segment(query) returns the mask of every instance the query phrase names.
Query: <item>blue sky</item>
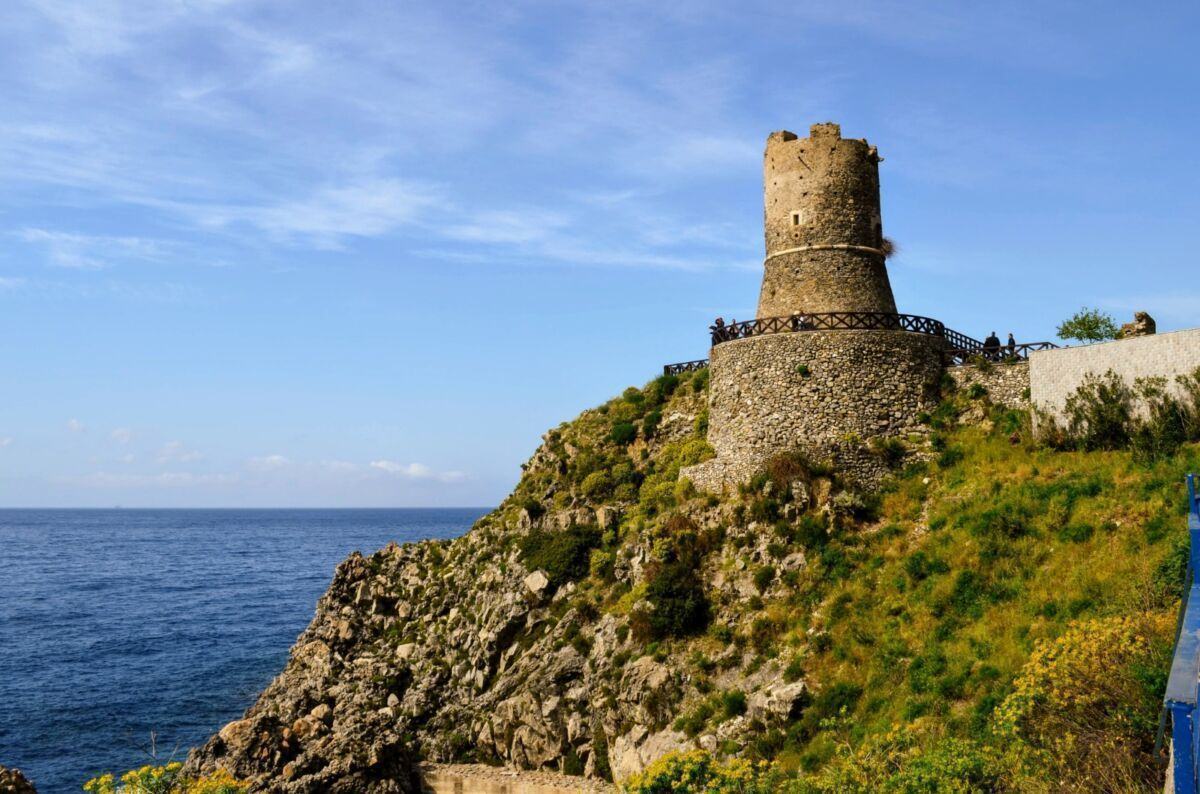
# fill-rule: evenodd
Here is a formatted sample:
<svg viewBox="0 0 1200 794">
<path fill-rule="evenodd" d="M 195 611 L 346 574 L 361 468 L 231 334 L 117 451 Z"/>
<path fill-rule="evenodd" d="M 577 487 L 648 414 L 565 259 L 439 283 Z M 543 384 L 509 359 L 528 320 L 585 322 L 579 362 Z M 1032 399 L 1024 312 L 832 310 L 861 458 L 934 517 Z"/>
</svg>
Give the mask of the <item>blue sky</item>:
<svg viewBox="0 0 1200 794">
<path fill-rule="evenodd" d="M 1057 2 L 532 3 L 280 2 L 241 0 L 7 0 L 0 11 L 0 325 L 5 376 L 0 421 L 0 506 L 327 506 L 492 505 L 508 491 L 544 430 L 676 361 L 704 356 L 711 317 L 752 317 L 761 275 L 761 151 L 768 132 L 828 120 L 880 147 L 885 231 L 901 248 L 889 269 L 901 311 L 930 315 L 974 336 L 1012 330 L 1020 340 L 1051 339 L 1056 323 L 1085 303 L 1125 316 L 1145 308 L 1167 329 L 1200 325 L 1200 296 L 1194 282 L 1198 209 L 1197 3 Z"/>
</svg>

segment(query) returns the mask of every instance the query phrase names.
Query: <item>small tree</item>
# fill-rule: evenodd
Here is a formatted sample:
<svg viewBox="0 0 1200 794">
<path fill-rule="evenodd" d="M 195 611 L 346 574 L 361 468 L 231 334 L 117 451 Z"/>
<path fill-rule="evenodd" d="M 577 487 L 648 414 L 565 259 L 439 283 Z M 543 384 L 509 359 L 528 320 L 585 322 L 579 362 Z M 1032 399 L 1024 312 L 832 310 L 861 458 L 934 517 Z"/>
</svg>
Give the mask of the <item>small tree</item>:
<svg viewBox="0 0 1200 794">
<path fill-rule="evenodd" d="M 1119 329 L 1112 316 L 1097 309 L 1089 309 L 1084 307 L 1073 316 L 1061 324 L 1057 330 L 1057 336 L 1063 340 L 1074 339 L 1084 342 L 1095 342 L 1116 339 Z"/>
</svg>

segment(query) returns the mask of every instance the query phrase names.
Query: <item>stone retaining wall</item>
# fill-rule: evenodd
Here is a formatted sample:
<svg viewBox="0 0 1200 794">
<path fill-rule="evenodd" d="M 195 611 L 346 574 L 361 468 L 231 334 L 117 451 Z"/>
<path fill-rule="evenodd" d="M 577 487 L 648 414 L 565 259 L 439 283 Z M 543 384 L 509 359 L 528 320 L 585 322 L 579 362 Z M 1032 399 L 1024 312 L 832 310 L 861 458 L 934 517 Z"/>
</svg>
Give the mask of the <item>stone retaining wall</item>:
<svg viewBox="0 0 1200 794">
<path fill-rule="evenodd" d="M 708 440 L 717 452 L 717 459 L 685 470 L 682 474 L 703 490 L 716 491 L 746 481 L 769 456 L 799 448 L 817 460 L 833 460 L 848 480 L 869 486 L 886 473 L 883 463 L 862 448 L 869 439 L 925 431 L 916 419 L 920 413 L 932 410 L 938 399 L 938 383 L 943 370 L 941 338 L 906 331 L 858 330 L 774 334 L 722 343 L 712 349 Z"/>
<path fill-rule="evenodd" d="M 979 364 L 951 367 L 947 371 L 959 389 L 964 389 L 974 384 L 982 385 L 987 391 L 988 396 L 993 403 L 1010 408 L 1025 409 L 1029 407 L 1030 395 L 1030 372 L 1028 362 Z"/>
</svg>

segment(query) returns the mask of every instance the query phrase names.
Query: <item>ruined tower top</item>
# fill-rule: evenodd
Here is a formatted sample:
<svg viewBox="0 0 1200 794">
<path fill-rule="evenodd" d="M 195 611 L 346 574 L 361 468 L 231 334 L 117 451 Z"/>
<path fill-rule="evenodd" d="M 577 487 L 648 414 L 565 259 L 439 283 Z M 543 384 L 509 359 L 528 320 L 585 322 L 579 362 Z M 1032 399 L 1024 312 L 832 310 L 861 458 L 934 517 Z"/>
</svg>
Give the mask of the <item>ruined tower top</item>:
<svg viewBox="0 0 1200 794">
<path fill-rule="evenodd" d="M 884 262 L 877 151 L 864 140 L 842 138 L 839 124 L 814 124 L 807 139 L 788 131 L 775 132 L 768 136 L 764 162 L 764 186 L 766 259 L 757 317 L 840 311 L 874 311 L 894 313 L 896 308 Z"/>
</svg>

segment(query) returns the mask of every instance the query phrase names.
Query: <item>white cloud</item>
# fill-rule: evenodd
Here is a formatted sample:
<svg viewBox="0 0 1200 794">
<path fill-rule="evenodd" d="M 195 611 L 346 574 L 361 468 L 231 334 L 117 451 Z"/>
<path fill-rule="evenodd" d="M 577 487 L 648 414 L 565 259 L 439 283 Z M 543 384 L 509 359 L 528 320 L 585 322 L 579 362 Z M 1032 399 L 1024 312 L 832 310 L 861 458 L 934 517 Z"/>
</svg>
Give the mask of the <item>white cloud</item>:
<svg viewBox="0 0 1200 794">
<path fill-rule="evenodd" d="M 132 429 L 123 427 L 114 429 L 111 433 L 110 436 L 116 443 L 124 445 L 129 443 L 133 440 L 134 434 Z"/>
<path fill-rule="evenodd" d="M 214 206 L 178 205 L 184 213 L 191 213 L 203 224 L 220 227 L 249 224 L 277 238 L 288 240 L 308 240 L 325 247 L 334 247 L 345 236 L 371 237 L 386 234 L 401 226 L 415 222 L 427 210 L 442 204 L 438 189 L 432 185 L 391 178 L 379 178 L 320 188 L 309 196 L 272 205 L 252 206 Z"/>
<path fill-rule="evenodd" d="M 14 439 L 11 437 L 6 436 L 4 437 L 0 437 L 0 448 L 5 448 L 9 446 L 13 443 Z"/>
<path fill-rule="evenodd" d="M 409 463 L 405 464 L 385 459 L 373 461 L 369 464 L 371 468 L 377 469 L 386 473 L 416 480 L 435 480 L 443 482 L 457 482 L 465 479 L 465 474 L 457 471 L 436 472 L 429 466 L 419 463 Z"/>
<path fill-rule="evenodd" d="M 290 458 L 280 454 L 272 454 L 264 456 L 251 458 L 247 463 L 248 468 L 257 471 L 273 471 L 285 468 L 293 464 Z"/>
<path fill-rule="evenodd" d="M 426 478 L 432 476 L 433 472 L 428 466 L 418 463 L 403 464 L 388 460 L 377 460 L 370 463 L 370 467 L 392 474 L 400 474 L 407 477 L 416 478 Z"/>
<path fill-rule="evenodd" d="M 66 427 L 69 431 L 75 433 L 80 433 L 86 430 L 86 425 L 78 419 L 72 418 L 68 420 Z"/>
<path fill-rule="evenodd" d="M 135 237 L 85 235 L 38 228 L 26 228 L 16 232 L 17 237 L 26 242 L 44 246 L 48 263 L 58 267 L 80 269 L 98 269 L 110 266 L 120 261 L 137 260 L 158 260 L 164 258 L 166 246 L 162 241 Z"/>
<path fill-rule="evenodd" d="M 181 463 L 188 463 L 203 460 L 203 454 L 186 446 L 183 442 L 177 440 L 168 442 L 158 451 L 157 459 L 160 464 Z"/>
</svg>

